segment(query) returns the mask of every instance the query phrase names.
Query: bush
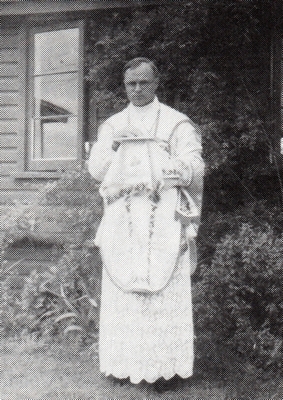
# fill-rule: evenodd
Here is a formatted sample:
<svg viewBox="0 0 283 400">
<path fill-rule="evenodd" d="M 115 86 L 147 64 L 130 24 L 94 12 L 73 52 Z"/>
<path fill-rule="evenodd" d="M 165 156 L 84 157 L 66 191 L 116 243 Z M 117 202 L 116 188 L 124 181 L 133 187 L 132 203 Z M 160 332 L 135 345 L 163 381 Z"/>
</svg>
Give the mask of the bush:
<svg viewBox="0 0 283 400">
<path fill-rule="evenodd" d="M 98 326 L 98 313 L 100 293 L 100 284 L 101 262 L 98 250 L 93 244 L 93 239 L 102 215 L 102 203 L 98 190 L 98 186 L 85 168 L 79 171 L 65 172 L 59 180 L 48 184 L 41 190 L 35 203 L 28 206 L 10 208 L 5 217 L 5 226 L 6 230 L 3 240 L 2 246 L 4 250 L 17 243 L 27 240 L 36 246 L 48 243 L 58 246 L 63 245 L 65 249 L 65 253 L 56 267 L 40 267 L 33 271 L 27 276 L 20 275 L 17 269 L 17 263 L 7 269 L 4 262 L 2 269 L 3 288 L 2 319 L 2 333 L 6 335 L 11 334 L 20 334 L 24 332 L 35 332 L 39 335 L 48 336 L 56 335 L 64 332 L 77 331 L 82 332 L 82 338 L 92 337 Z M 71 233 L 65 241 L 54 242 L 52 238 L 44 238 L 41 233 L 46 223 L 45 206 L 51 208 L 53 222 L 67 232 Z"/>
<path fill-rule="evenodd" d="M 99 185 L 91 176 L 86 168 L 79 170 L 65 172 L 59 180 L 45 187 L 41 194 L 41 204 L 45 204 L 49 206 L 54 206 L 55 212 L 57 207 L 63 206 L 65 208 L 58 214 L 58 219 L 66 231 L 71 232 L 76 232 L 76 237 L 72 239 L 74 243 L 83 245 L 85 241 L 92 240 L 94 237 L 103 213 L 102 199 L 98 191 Z"/>
<path fill-rule="evenodd" d="M 102 206 L 102 200 L 98 192 L 98 184 L 90 175 L 84 167 L 84 169 L 64 172 L 59 180 L 46 184 L 39 192 L 38 196 L 32 204 L 26 205 L 18 203 L 13 206 L 3 208 L 2 218 L 3 228 L 5 233 L 2 239 L 2 248 L 4 249 L 10 246 L 27 241 L 34 244 L 45 244 L 61 246 L 67 242 L 79 244 L 83 244 L 85 240 L 89 240 L 93 239 L 103 213 Z M 54 236 L 52 230 L 55 228 L 58 232 L 58 226 L 61 231 L 60 235 Z"/>
<path fill-rule="evenodd" d="M 20 277 L 16 269 L 16 264 L 9 268 L 3 267 L 2 275 L 4 278 L 2 287 L 3 293 L 1 309 L 2 332 L 3 336 L 12 335 L 20 335 L 24 333 L 33 333 L 38 336 L 49 337 L 76 332 L 80 332 L 83 339 L 92 339 L 97 335 L 98 325 L 98 313 L 100 297 L 100 281 L 101 267 L 100 258 L 95 248 L 90 249 L 86 247 L 77 248 L 71 246 L 56 267 L 51 267 L 42 271 L 34 269 L 27 277 Z"/>
<path fill-rule="evenodd" d="M 200 278 L 195 287 L 195 320 L 200 343 L 209 343 L 213 346 L 226 346 L 243 360 L 251 362 L 258 367 L 275 371 L 282 371 L 283 363 L 283 285 L 283 248 L 282 237 L 275 235 L 273 230 L 267 224 L 265 228 L 253 228 L 247 223 L 241 226 L 240 230 L 236 233 L 226 235 L 218 244 L 210 267 L 206 264 L 201 266 Z M 201 357 L 206 358 L 207 354 L 202 353 Z"/>
<path fill-rule="evenodd" d="M 207 205 L 204 200 L 202 216 L 202 221 L 199 232 L 198 237 L 199 264 L 211 264 L 215 252 L 218 245 L 224 238 L 226 236 L 240 231 L 242 224 L 249 224 L 252 229 L 257 229 L 264 228 L 267 224 L 272 228 L 273 232 L 276 237 L 282 235 L 283 217 L 283 211 L 277 206 L 273 206 L 267 201 L 255 201 L 251 202 L 245 206 L 239 206 L 232 211 L 228 212 L 224 212 L 219 210 L 212 211 Z M 205 193 L 205 197 L 211 195 L 206 193 Z"/>
</svg>

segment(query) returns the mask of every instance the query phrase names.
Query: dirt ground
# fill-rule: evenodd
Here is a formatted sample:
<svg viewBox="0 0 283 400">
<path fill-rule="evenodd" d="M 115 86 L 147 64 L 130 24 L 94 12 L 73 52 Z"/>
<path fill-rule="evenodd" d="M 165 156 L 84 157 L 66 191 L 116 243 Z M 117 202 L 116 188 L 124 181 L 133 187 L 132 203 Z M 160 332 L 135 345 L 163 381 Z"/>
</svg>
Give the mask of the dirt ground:
<svg viewBox="0 0 283 400">
<path fill-rule="evenodd" d="M 121 383 L 116 379 L 104 377 L 99 371 L 97 350 L 96 346 L 83 348 L 72 343 L 48 344 L 28 339 L 18 341 L 12 340 L 2 342 L 2 358 L 1 400 L 63 400 L 68 399 L 87 400 L 133 399 L 137 400 L 148 399 L 224 400 L 233 399 L 242 400 L 257 399 L 270 399 L 283 400 L 283 381 L 264 381 L 259 382 L 247 372 L 245 376 L 240 377 L 232 374 L 227 371 L 227 375 L 217 378 L 201 371 L 192 378 L 185 381 L 181 387 L 161 393 L 157 393 L 152 385 L 144 383 L 133 385 L 128 382 Z"/>
</svg>

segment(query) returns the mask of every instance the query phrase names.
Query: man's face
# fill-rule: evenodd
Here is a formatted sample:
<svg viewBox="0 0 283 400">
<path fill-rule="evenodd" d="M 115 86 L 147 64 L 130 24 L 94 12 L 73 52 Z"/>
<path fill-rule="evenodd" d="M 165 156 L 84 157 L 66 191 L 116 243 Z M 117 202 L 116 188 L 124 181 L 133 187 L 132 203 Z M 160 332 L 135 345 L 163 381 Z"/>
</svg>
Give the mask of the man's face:
<svg viewBox="0 0 283 400">
<path fill-rule="evenodd" d="M 125 75 L 124 80 L 127 96 L 129 100 L 133 105 L 138 106 L 143 106 L 152 102 L 155 96 L 155 93 L 158 86 L 158 78 L 154 77 L 154 74 L 149 64 L 145 63 L 141 63 L 137 68 L 133 69 L 127 69 Z"/>
</svg>

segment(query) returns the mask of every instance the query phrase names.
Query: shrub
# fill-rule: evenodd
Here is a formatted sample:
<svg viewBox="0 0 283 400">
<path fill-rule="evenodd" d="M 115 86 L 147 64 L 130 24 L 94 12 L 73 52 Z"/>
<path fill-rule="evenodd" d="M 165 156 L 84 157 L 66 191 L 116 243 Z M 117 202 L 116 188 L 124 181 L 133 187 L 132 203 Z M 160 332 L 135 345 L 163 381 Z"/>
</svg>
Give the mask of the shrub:
<svg viewBox="0 0 283 400">
<path fill-rule="evenodd" d="M 24 331 L 35 332 L 39 335 L 48 336 L 56 335 L 62 332 L 78 331 L 82 332 L 82 338 L 91 337 L 98 325 L 98 312 L 100 292 L 100 281 L 101 263 L 98 251 L 93 244 L 93 239 L 102 215 L 102 202 L 98 192 L 98 186 L 85 168 L 81 170 L 63 173 L 59 180 L 48 184 L 40 191 L 38 198 L 34 204 L 8 209 L 5 218 L 6 231 L 3 239 L 2 248 L 4 249 L 17 243 L 27 240 L 35 245 L 45 243 L 64 246 L 66 252 L 56 267 L 39 267 L 27 276 L 21 276 L 17 270 L 17 264 L 7 269 L 4 262 L 2 272 L 3 281 L 2 326 L 2 334 L 19 334 Z M 52 220 L 69 234 L 64 242 L 64 238 L 54 242 L 54 238 L 43 237 L 41 232 L 46 223 L 45 206 L 52 207 Z"/>
<path fill-rule="evenodd" d="M 7 263 L 5 260 L 1 265 L 1 305 L 0 309 L 1 325 L 0 333 L 1 337 L 11 333 L 15 335 L 20 334 L 23 329 L 24 329 L 25 325 L 24 315 L 21 314 L 19 303 L 21 295 L 20 290 L 22 286 L 18 284 L 20 278 L 16 267 L 18 263 L 16 263 L 10 267 L 7 267 Z"/>
<path fill-rule="evenodd" d="M 203 264 L 204 263 L 210 265 L 219 242 L 223 240 L 225 236 L 230 235 L 234 233 L 239 232 L 243 224 L 249 224 L 252 229 L 260 229 L 268 225 L 272 228 L 273 232 L 276 237 L 282 235 L 283 217 L 283 211 L 277 206 L 272 206 L 269 201 L 263 200 L 265 201 L 253 201 L 244 206 L 239 206 L 232 211 L 225 212 L 218 210 L 212 211 L 207 205 L 205 200 L 203 205 L 202 220 L 198 236 L 199 264 Z M 211 194 L 205 193 L 205 197 Z"/>
<path fill-rule="evenodd" d="M 102 215 L 102 201 L 98 191 L 98 183 L 91 177 L 85 167 L 80 170 L 70 171 L 64 172 L 59 180 L 47 183 L 39 192 L 38 196 L 32 204 L 26 205 L 18 203 L 11 207 L 7 207 L 3 208 L 2 221 L 5 232 L 2 242 L 2 248 L 27 240 L 32 244 L 42 243 L 61 246 L 67 242 L 83 244 L 85 240 L 93 239 Z M 58 231 L 58 226 L 64 234 L 53 236 L 52 231 L 54 226 Z"/>
<path fill-rule="evenodd" d="M 282 237 L 275 235 L 273 230 L 267 224 L 265 228 L 253 228 L 247 223 L 242 225 L 238 232 L 226 235 L 218 244 L 210 267 L 206 264 L 201 266 L 200 278 L 195 287 L 195 316 L 199 342 L 210 343 L 216 346 L 225 345 L 244 360 L 252 362 L 258 367 L 275 371 L 282 371 L 283 349 L 283 285 L 283 248 Z M 205 358 L 207 354 L 200 354 Z"/>
<path fill-rule="evenodd" d="M 92 338 L 97 335 L 98 323 L 98 312 L 100 296 L 100 278 L 101 268 L 100 259 L 95 248 L 80 247 L 80 248 L 70 247 L 69 251 L 64 255 L 56 267 L 51 267 L 42 271 L 34 269 L 27 277 L 21 277 L 17 274 L 16 265 L 2 271 L 4 277 L 2 289 L 3 293 L 1 310 L 2 330 L 2 335 L 20 335 L 24 332 L 29 333 L 35 333 L 39 336 L 48 337 L 65 334 L 75 331 L 81 333 L 83 339 Z M 17 285 L 15 287 L 15 277 L 20 278 Z"/>
<path fill-rule="evenodd" d="M 58 217 L 63 228 L 69 232 L 76 232 L 76 236 L 71 239 L 73 243 L 83 245 L 85 241 L 93 239 L 101 219 L 103 213 L 102 204 L 102 199 L 98 191 L 99 185 L 91 176 L 86 168 L 78 170 L 65 172 L 60 179 L 52 184 L 45 187 L 41 194 L 41 204 L 45 204 L 49 206 L 54 206 L 55 211 L 57 206 L 64 206 Z"/>
</svg>

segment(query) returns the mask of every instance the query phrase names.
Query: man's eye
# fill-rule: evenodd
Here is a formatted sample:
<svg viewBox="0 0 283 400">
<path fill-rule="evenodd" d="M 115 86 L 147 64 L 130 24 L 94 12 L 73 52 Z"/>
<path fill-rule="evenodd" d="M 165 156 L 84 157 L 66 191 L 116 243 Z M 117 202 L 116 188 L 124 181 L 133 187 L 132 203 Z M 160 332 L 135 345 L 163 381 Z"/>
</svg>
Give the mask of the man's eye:
<svg viewBox="0 0 283 400">
<path fill-rule="evenodd" d="M 138 84 L 141 86 L 146 86 L 152 82 L 146 81 L 138 81 L 140 82 L 131 81 L 129 82 L 126 82 L 126 84 L 130 86 L 134 86 L 134 87 Z"/>
</svg>

